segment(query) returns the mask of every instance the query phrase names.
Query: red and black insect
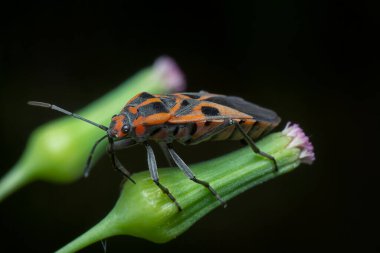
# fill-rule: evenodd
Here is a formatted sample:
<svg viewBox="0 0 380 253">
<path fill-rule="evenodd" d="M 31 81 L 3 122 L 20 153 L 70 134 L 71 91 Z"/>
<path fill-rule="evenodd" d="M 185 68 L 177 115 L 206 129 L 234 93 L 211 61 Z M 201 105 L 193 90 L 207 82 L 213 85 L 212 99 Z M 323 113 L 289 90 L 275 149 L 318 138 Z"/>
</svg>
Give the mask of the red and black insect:
<svg viewBox="0 0 380 253">
<path fill-rule="evenodd" d="M 245 140 L 255 152 L 273 161 L 275 170 L 277 170 L 277 164 L 273 157 L 259 150 L 253 141 L 268 133 L 280 123 L 280 119 L 275 112 L 246 101 L 239 97 L 212 94 L 202 91 L 198 93 L 180 93 L 168 95 L 153 95 L 143 92 L 132 98 L 123 108 L 119 114 L 113 116 L 109 127 L 98 124 L 73 113 L 51 104 L 31 101 L 30 105 L 49 108 L 85 121 L 104 130 L 107 134 L 97 141 L 92 149 L 86 165 L 85 176 L 89 174 L 91 160 L 96 147 L 102 140 L 108 138 L 109 144 L 107 150 L 114 167 L 133 182 L 128 171 L 123 167 L 115 155 L 115 151 L 131 147 L 138 144 L 142 144 L 146 147 L 149 171 L 154 182 L 177 206 L 180 211 L 180 206 L 168 189 L 159 182 L 156 160 L 153 150 L 148 142 L 153 141 L 158 142 L 163 150 L 166 157 L 171 165 L 176 164 L 184 173 L 191 180 L 206 187 L 224 206 L 225 203 L 214 189 L 208 183 L 197 178 L 190 169 L 174 150 L 172 144 L 175 141 L 185 145 L 194 145 L 205 141 L 228 140 Z"/>
</svg>

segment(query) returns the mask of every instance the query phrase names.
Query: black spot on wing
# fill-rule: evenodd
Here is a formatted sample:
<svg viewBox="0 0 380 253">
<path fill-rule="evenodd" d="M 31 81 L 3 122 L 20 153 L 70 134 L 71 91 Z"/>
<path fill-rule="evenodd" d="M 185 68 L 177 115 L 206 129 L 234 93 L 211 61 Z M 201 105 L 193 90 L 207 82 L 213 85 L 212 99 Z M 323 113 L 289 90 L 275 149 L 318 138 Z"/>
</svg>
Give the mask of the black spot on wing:
<svg viewBox="0 0 380 253">
<path fill-rule="evenodd" d="M 180 107 L 175 113 L 176 116 L 180 116 L 189 114 L 192 110 L 194 106 L 200 103 L 198 100 L 190 99 L 186 99 L 181 102 L 181 106 Z"/>
<path fill-rule="evenodd" d="M 153 98 L 155 97 L 151 94 L 146 92 L 142 92 L 139 97 L 143 99 L 146 99 Z"/>
<path fill-rule="evenodd" d="M 138 111 L 139 115 L 145 117 L 146 117 L 153 114 L 160 113 L 167 113 L 169 112 L 165 105 L 163 103 L 159 102 L 153 102 L 139 108 Z"/>
<path fill-rule="evenodd" d="M 188 106 L 190 104 L 188 100 L 184 100 L 181 102 L 181 106 L 182 108 Z"/>
<path fill-rule="evenodd" d="M 249 102 L 239 97 L 231 96 L 213 96 L 215 97 L 210 97 L 204 100 L 232 108 L 239 111 L 251 116 L 252 116 L 257 120 L 262 121 L 273 122 L 277 122 L 281 121 L 277 114 L 273 111 Z"/>
<path fill-rule="evenodd" d="M 220 114 L 218 109 L 213 107 L 207 106 L 202 106 L 201 109 L 202 113 L 207 116 L 219 116 Z"/>
</svg>

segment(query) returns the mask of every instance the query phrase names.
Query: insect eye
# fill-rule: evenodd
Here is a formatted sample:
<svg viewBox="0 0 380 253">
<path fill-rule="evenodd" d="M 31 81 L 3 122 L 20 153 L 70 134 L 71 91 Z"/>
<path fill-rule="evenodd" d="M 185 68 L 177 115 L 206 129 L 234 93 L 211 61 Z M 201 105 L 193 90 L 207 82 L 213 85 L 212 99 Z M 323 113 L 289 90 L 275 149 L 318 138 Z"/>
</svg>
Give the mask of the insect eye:
<svg viewBox="0 0 380 253">
<path fill-rule="evenodd" d="M 122 129 L 120 130 L 124 133 L 128 133 L 129 131 L 129 126 L 127 125 L 123 125 Z"/>
</svg>

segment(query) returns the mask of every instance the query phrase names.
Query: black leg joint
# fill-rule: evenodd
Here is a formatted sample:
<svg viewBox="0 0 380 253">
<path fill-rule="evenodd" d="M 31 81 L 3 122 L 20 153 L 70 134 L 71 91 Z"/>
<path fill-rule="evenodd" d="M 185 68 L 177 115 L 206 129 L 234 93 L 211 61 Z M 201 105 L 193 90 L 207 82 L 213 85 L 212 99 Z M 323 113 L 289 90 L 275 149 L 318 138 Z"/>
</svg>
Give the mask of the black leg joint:
<svg viewBox="0 0 380 253">
<path fill-rule="evenodd" d="M 176 200 L 174 196 L 172 195 L 168 189 L 168 188 L 165 187 L 161 184 L 160 184 L 158 180 L 153 180 L 154 183 L 160 188 L 163 193 L 167 195 L 170 199 L 176 206 L 178 210 L 178 211 L 182 211 L 182 208 Z"/>
</svg>

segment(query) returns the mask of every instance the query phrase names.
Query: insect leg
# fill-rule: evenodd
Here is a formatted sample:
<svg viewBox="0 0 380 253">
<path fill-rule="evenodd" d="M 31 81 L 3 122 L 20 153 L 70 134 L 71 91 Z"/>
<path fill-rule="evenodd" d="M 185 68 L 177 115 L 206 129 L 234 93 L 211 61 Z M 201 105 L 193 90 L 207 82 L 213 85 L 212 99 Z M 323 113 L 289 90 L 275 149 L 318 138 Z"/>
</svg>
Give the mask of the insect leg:
<svg viewBox="0 0 380 253">
<path fill-rule="evenodd" d="M 147 158 L 149 170 L 151 176 L 153 181 L 162 191 L 164 193 L 172 200 L 177 207 L 180 212 L 182 209 L 180 205 L 178 203 L 175 198 L 166 187 L 162 185 L 159 181 L 159 179 L 156 161 L 155 156 L 153 150 L 150 145 L 146 142 L 144 144 L 147 150 Z"/>
<path fill-rule="evenodd" d="M 113 142 L 113 151 L 116 151 L 129 148 L 137 145 L 138 143 L 135 141 L 131 139 L 125 139 L 123 140 L 119 140 L 115 142 Z M 130 175 L 131 175 L 129 171 L 124 167 L 117 157 L 115 153 L 114 154 L 115 161 L 117 168 L 117 170 L 123 174 L 123 176 L 127 175 L 129 176 L 125 178 L 128 179 L 135 183 L 135 181 L 131 179 Z"/>
<path fill-rule="evenodd" d="M 174 162 L 168 151 L 167 147 L 166 146 L 167 144 L 163 142 L 159 142 L 159 145 L 170 167 L 174 167 L 174 163 L 172 162 Z"/>
<path fill-rule="evenodd" d="M 109 135 L 106 135 L 97 140 L 93 146 L 87 159 L 86 165 L 84 171 L 84 177 L 86 178 L 88 177 L 92 167 L 90 166 L 91 164 L 92 159 L 95 152 L 96 148 L 100 142 L 104 140 Z"/>
<path fill-rule="evenodd" d="M 134 183 L 136 182 L 129 176 L 131 175 L 129 171 L 126 169 L 124 167 L 115 155 L 114 148 L 114 142 L 112 138 L 109 138 L 109 145 L 107 149 L 107 152 L 111 160 L 113 166 L 115 170 L 119 171 L 120 173 Z"/>
<path fill-rule="evenodd" d="M 122 139 L 124 140 L 119 140 L 114 142 L 113 145 L 113 150 L 116 151 L 126 149 L 137 145 L 138 143 L 135 141 L 131 139 Z"/>
<path fill-rule="evenodd" d="M 237 121 L 234 123 L 236 127 L 240 132 L 243 135 L 244 139 L 250 146 L 254 152 L 270 160 L 274 163 L 274 168 L 277 173 L 278 169 L 277 163 L 274 157 L 260 150 L 256 145 L 250 136 L 246 133 L 244 131 Z"/>
<path fill-rule="evenodd" d="M 225 208 L 227 206 L 227 204 L 220 196 L 210 185 L 208 182 L 197 179 L 191 170 L 185 163 L 178 155 L 170 144 L 169 145 L 168 143 L 167 148 L 171 156 L 177 165 L 184 173 L 188 178 L 196 183 L 200 184 L 207 188 L 220 202 Z"/>
<path fill-rule="evenodd" d="M 103 252 L 106 253 L 107 251 L 107 240 L 105 239 L 103 240 L 101 240 L 101 246 L 102 244 Z"/>
</svg>

